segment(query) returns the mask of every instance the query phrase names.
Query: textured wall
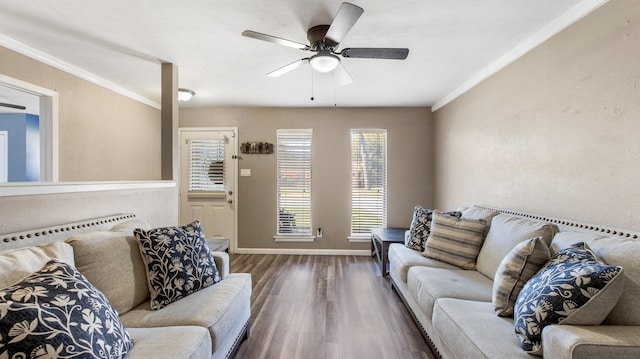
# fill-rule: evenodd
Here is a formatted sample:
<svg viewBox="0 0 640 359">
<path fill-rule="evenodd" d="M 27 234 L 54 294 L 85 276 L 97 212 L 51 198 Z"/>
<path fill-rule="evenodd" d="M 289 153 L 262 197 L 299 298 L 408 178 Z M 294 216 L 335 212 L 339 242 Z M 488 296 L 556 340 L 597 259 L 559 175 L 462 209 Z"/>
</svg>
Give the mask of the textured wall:
<svg viewBox="0 0 640 359">
<path fill-rule="evenodd" d="M 156 109 L 79 78 L 7 49 L 0 46 L 0 73 L 59 93 L 59 181 L 152 180 L 159 180 L 161 175 L 160 168 L 160 111 Z"/>
<path fill-rule="evenodd" d="M 441 209 L 480 203 L 632 229 L 640 229 L 637 214 L 640 210 L 640 141 L 637 136 L 640 132 L 640 2 L 632 0 L 616 0 L 608 3 L 435 113 L 436 203 Z"/>
<path fill-rule="evenodd" d="M 349 129 L 354 128 L 387 128 L 388 150 L 388 226 L 406 226 L 410 224 L 413 207 L 417 204 L 432 206 L 432 149 L 432 114 L 429 108 L 357 108 L 351 109 L 335 108 L 293 109 L 261 108 L 220 108 L 194 109 L 182 108 L 180 112 L 180 127 L 238 126 L 240 143 L 250 141 L 266 141 L 276 144 L 276 129 L 281 128 L 313 128 L 313 212 L 314 228 L 323 227 L 323 237 L 312 243 L 276 243 L 273 239 L 276 229 L 276 155 L 242 155 L 237 168 L 251 168 L 252 177 L 239 177 L 238 222 L 238 248 L 369 249 L 370 243 L 349 243 L 350 193 L 350 144 Z"/>
</svg>

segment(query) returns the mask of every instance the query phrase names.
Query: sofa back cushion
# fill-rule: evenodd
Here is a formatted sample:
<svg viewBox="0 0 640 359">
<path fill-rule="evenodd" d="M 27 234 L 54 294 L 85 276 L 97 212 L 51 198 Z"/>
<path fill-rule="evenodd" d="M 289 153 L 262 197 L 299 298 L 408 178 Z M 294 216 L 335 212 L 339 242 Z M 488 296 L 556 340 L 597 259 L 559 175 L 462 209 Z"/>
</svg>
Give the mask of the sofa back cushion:
<svg viewBox="0 0 640 359">
<path fill-rule="evenodd" d="M 97 288 L 104 294 L 121 315 L 147 300 L 149 296 L 145 267 L 140 254 L 136 238 L 120 231 L 95 231 L 71 237 L 67 241 L 73 248 L 77 269 Z"/>
<path fill-rule="evenodd" d="M 484 235 L 486 236 L 490 228 L 492 220 L 495 216 L 499 214 L 498 211 L 477 207 L 462 207 L 456 210 L 462 214 L 460 218 L 468 220 L 483 220 L 485 223 L 485 228 Z"/>
<path fill-rule="evenodd" d="M 636 239 L 619 237 L 612 237 L 594 240 L 588 243 L 594 253 L 607 264 L 620 266 L 624 268 L 624 290 L 622 295 L 613 309 L 603 323 L 606 325 L 631 325 L 636 326 L 640 325 L 640 307 L 638 304 L 638 298 L 640 298 L 640 260 L 638 257 L 640 254 L 640 240 Z"/>
<path fill-rule="evenodd" d="M 562 231 L 555 235 L 551 245 L 551 251 L 555 253 L 578 242 L 585 242 L 602 261 L 610 265 L 616 265 L 624 267 L 624 290 L 616 305 L 602 324 L 611 325 L 640 325 L 640 307 L 637 300 L 640 296 L 640 261 L 637 256 L 640 252 L 640 239 L 636 239 L 617 236 L 608 238 L 606 233 L 587 233 L 568 231 Z"/>
<path fill-rule="evenodd" d="M 499 214 L 493 218 L 489 231 L 477 259 L 477 270 L 489 278 L 493 279 L 502 260 L 516 245 L 525 240 L 537 237 L 541 237 L 544 242 L 549 245 L 556 231 L 556 227 L 546 223 L 505 214 Z"/>
<path fill-rule="evenodd" d="M 18 282 L 28 275 L 39 270 L 52 259 L 56 259 L 71 265 L 75 265 L 74 260 L 73 250 L 71 246 L 63 242 L 54 242 L 54 243 L 11 250 L 0 252 L 0 288 L 5 288 Z"/>
</svg>

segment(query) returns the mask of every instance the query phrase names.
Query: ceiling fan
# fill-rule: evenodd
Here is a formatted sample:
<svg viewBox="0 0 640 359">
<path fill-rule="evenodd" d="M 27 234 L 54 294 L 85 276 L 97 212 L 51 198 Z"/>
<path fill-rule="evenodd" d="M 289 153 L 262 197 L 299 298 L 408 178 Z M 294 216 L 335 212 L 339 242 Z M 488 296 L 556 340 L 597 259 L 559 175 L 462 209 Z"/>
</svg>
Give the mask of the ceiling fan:
<svg viewBox="0 0 640 359">
<path fill-rule="evenodd" d="M 343 2 L 330 25 L 319 25 L 311 27 L 307 32 L 308 45 L 298 42 L 249 30 L 245 30 L 242 35 L 247 37 L 274 43 L 306 51 L 316 52 L 312 56 L 300 59 L 267 74 L 270 77 L 277 77 L 293 70 L 308 62 L 314 70 L 321 72 L 329 72 L 334 70 L 337 81 L 342 85 L 351 84 L 353 80 L 341 63 L 340 57 L 350 58 L 388 59 L 403 60 L 407 58 L 410 49 L 404 48 L 346 48 L 336 51 L 339 44 L 354 25 L 364 11 L 361 7 L 347 2 Z"/>
</svg>

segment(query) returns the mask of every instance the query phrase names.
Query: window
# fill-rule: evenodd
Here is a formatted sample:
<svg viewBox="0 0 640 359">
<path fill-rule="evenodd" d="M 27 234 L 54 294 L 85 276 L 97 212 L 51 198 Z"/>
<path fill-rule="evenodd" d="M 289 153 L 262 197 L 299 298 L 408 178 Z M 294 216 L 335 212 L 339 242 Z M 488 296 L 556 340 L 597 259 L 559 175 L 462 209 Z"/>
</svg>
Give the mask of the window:
<svg viewBox="0 0 640 359">
<path fill-rule="evenodd" d="M 311 203 L 312 159 L 312 129 L 298 129 L 292 130 L 278 129 L 277 134 L 277 207 L 278 211 L 277 220 L 277 236 L 298 236 L 307 237 L 306 240 L 312 240 Z"/>
<path fill-rule="evenodd" d="M 386 177 L 386 129 L 351 129 L 351 136 L 351 237 L 360 237 L 369 236 L 372 227 L 386 227 L 386 196 L 387 190 Z"/>
<path fill-rule="evenodd" d="M 193 139 L 189 140 L 189 182 L 188 189 L 189 195 L 205 194 L 213 192 L 225 192 L 225 138 L 220 139 L 211 139 L 201 140 Z"/>
</svg>

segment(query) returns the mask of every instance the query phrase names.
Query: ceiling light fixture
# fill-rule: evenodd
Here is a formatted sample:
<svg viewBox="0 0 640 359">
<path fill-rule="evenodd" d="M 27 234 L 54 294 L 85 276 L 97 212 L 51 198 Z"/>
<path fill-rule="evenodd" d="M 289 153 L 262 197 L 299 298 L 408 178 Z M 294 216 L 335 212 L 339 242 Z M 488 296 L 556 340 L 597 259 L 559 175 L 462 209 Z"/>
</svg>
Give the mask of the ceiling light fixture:
<svg viewBox="0 0 640 359">
<path fill-rule="evenodd" d="M 328 51 L 320 50 L 316 55 L 312 56 L 309 60 L 311 67 L 317 71 L 325 73 L 333 70 L 337 67 L 341 60 L 336 56 L 332 54 Z"/>
<path fill-rule="evenodd" d="M 182 101 L 185 102 L 190 100 L 195 94 L 196 93 L 192 90 L 183 88 L 179 88 L 178 91 L 178 101 Z"/>
</svg>

